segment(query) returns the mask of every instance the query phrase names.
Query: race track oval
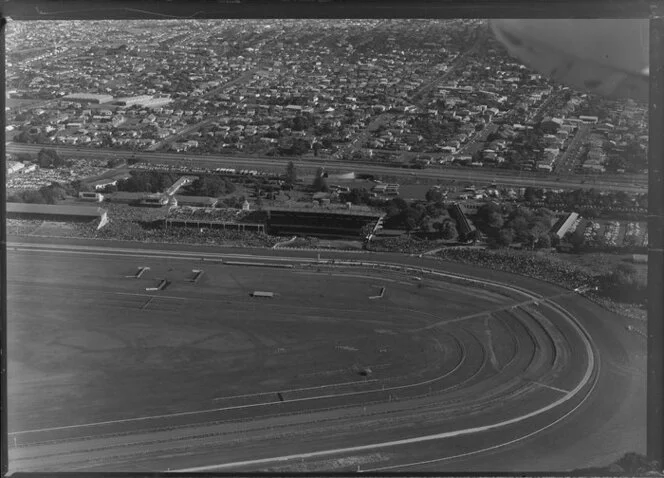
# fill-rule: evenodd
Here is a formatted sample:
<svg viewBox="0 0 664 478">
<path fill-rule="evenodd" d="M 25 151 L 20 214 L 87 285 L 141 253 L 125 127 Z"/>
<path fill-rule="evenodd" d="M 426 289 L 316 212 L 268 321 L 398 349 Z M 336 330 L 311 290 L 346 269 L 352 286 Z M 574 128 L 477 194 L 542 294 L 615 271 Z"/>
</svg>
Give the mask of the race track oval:
<svg viewBox="0 0 664 478">
<path fill-rule="evenodd" d="M 598 363 L 587 333 L 572 317 L 552 301 L 513 286 L 431 270 L 424 271 L 397 265 L 338 261 L 334 264 L 316 264 L 291 257 L 297 274 L 326 275 L 331 278 L 363 275 L 387 281 L 388 296 L 397 285 L 409 289 L 417 288 L 423 282 L 433 290 L 447 284 L 463 285 L 477 295 L 504 294 L 509 300 L 488 310 L 441 319 L 429 311 L 410 310 L 419 319 L 403 333 L 433 346 L 445 357 L 418 377 L 416 373 L 375 379 L 381 370 L 372 371 L 361 383 L 335 381 L 283 390 L 284 401 L 275 401 L 273 391 L 214 397 L 214 407 L 205 409 L 27 430 L 14 430 L 14 435 L 26 445 L 16 457 L 18 465 L 35 461 L 47 441 L 54 447 L 67 443 L 73 460 L 85 460 L 72 444 L 82 437 L 99 443 L 93 455 L 105 456 L 111 451 L 103 436 L 123 434 L 152 436 L 167 429 L 178 430 L 202 445 L 197 448 L 205 455 L 206 447 L 201 438 L 209 429 L 242 419 L 249 429 L 275 417 L 297 417 L 300 425 L 308 419 L 310 425 L 323 417 L 338 434 L 348 433 L 345 443 L 352 442 L 353 446 L 330 446 L 289 430 L 292 441 L 286 451 L 299 450 L 303 452 L 215 462 L 194 452 L 175 463 L 207 463 L 176 469 L 209 470 L 232 468 L 268 469 L 276 463 L 288 467 L 293 461 L 318 460 L 329 457 L 370 452 L 379 457 L 373 467 L 386 469 L 403 465 L 398 457 L 380 453 L 424 442 L 434 442 L 462 436 L 479 436 L 500 429 L 509 431 L 511 441 L 547 427 L 575 409 L 592 389 Z M 137 252 L 95 248 L 73 251 L 60 248 L 61 253 L 115 254 L 136 259 Z M 384 431 L 388 440 L 376 441 L 376 434 L 356 431 L 361 419 Z M 226 430 L 226 435 L 239 441 L 228 448 L 230 456 L 242 457 L 242 439 Z M 192 257 L 171 252 L 166 253 L 168 260 L 191 261 Z M 137 253 L 143 258 L 165 256 L 158 251 Z M 130 452 L 120 462 L 127 466 L 134 461 Z M 420 432 L 413 430 L 413 422 L 422 424 Z M 275 261 L 269 256 L 250 260 Z M 345 418 L 339 416 L 339 409 L 349 412 Z M 260 441 L 269 441 L 269 435 L 261 435 Z M 163 460 L 155 460 L 154 465 L 162 466 Z M 66 469 L 66 459 L 58 462 Z M 371 461 L 362 463 L 371 469 Z M 374 301 L 386 301 L 387 296 Z"/>
</svg>

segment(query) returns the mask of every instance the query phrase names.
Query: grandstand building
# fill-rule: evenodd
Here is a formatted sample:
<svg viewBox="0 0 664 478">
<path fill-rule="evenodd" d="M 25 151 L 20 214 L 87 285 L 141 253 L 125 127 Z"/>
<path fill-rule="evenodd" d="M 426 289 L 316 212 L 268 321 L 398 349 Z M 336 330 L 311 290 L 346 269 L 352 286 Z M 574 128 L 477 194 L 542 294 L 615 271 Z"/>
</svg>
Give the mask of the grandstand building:
<svg viewBox="0 0 664 478">
<path fill-rule="evenodd" d="M 165 228 L 175 228 L 179 227 L 192 228 L 198 228 L 232 230 L 265 233 L 266 229 L 265 222 L 257 222 L 255 217 L 253 222 L 249 222 L 250 217 L 238 217 L 237 210 L 231 210 L 208 207 L 203 207 L 178 206 L 171 207 L 164 221 Z"/>
<path fill-rule="evenodd" d="M 104 226 L 108 221 L 108 214 L 107 210 L 97 207 L 83 206 L 73 206 L 38 204 L 13 203 L 7 203 L 6 210 L 8 219 L 42 220 L 58 222 L 70 222 L 89 223 L 99 220 L 98 229 Z"/>
<path fill-rule="evenodd" d="M 267 229 L 269 234 L 280 235 L 295 235 L 357 239 L 362 239 L 368 225 L 373 231 L 384 213 L 365 209 L 359 209 L 355 210 L 312 207 L 287 207 L 283 208 L 273 207 L 265 209 L 267 216 Z"/>
<path fill-rule="evenodd" d="M 456 221 L 457 225 L 457 229 L 460 237 L 465 238 L 472 232 L 476 229 L 475 228 L 468 219 L 466 215 L 461 207 L 458 203 L 453 203 L 449 209 L 450 216 Z"/>
</svg>

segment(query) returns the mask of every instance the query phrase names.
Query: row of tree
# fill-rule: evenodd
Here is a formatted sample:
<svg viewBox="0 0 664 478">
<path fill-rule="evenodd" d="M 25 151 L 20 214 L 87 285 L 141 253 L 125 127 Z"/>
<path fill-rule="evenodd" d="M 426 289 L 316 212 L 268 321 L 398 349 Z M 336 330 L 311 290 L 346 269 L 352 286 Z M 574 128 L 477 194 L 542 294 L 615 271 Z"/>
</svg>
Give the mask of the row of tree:
<svg viewBox="0 0 664 478">
<path fill-rule="evenodd" d="M 8 194 L 7 199 L 8 202 L 12 202 L 38 204 L 55 204 L 59 201 L 64 199 L 69 195 L 75 194 L 75 192 L 72 188 L 66 187 L 56 182 L 54 182 L 37 190 L 24 190 L 18 191 Z"/>
<path fill-rule="evenodd" d="M 59 156 L 56 150 L 48 148 L 42 148 L 37 155 L 37 162 L 41 168 L 59 168 L 63 167 L 67 165 L 67 161 Z"/>
<path fill-rule="evenodd" d="M 162 192 L 166 190 L 170 187 L 178 180 L 179 176 L 171 173 L 154 171 L 132 171 L 129 178 L 118 183 L 117 188 L 120 191 L 153 193 Z M 197 196 L 216 197 L 223 195 L 232 194 L 235 190 L 235 185 L 227 178 L 215 175 L 205 175 L 200 177 L 191 184 L 184 187 L 179 191 L 180 194 Z"/>
<path fill-rule="evenodd" d="M 194 181 L 191 185 L 187 186 L 181 190 L 181 193 L 191 195 L 198 196 L 217 197 L 223 195 L 232 194 L 236 189 L 234 184 L 228 179 L 220 176 L 212 175 L 205 175 Z"/>
<path fill-rule="evenodd" d="M 123 181 L 118 182 L 117 188 L 119 191 L 152 193 L 163 192 L 175 183 L 179 179 L 177 175 L 169 173 L 154 171 L 132 171 L 129 178 Z"/>
</svg>

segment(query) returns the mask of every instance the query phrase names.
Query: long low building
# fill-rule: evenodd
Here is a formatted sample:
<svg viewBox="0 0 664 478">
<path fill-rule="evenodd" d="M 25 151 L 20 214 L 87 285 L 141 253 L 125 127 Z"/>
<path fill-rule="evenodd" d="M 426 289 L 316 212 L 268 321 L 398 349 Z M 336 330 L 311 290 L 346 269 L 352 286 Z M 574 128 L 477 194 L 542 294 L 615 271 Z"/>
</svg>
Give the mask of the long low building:
<svg viewBox="0 0 664 478">
<path fill-rule="evenodd" d="M 113 96 L 105 94 L 83 93 L 73 93 L 67 95 L 62 98 L 65 100 L 76 101 L 88 103 L 101 104 L 108 103 L 113 100 Z"/>
<path fill-rule="evenodd" d="M 558 238 L 562 239 L 568 231 L 569 231 L 579 218 L 579 214 L 575 212 L 572 212 L 567 215 L 563 217 L 553 226 L 552 231 Z"/>
<path fill-rule="evenodd" d="M 82 222 L 87 223 L 99 220 L 98 228 L 104 227 L 108 220 L 108 214 L 107 210 L 97 207 L 91 206 L 77 206 L 59 205 L 41 204 L 13 203 L 6 203 L 7 219 L 43 220 L 61 222 Z"/>
</svg>

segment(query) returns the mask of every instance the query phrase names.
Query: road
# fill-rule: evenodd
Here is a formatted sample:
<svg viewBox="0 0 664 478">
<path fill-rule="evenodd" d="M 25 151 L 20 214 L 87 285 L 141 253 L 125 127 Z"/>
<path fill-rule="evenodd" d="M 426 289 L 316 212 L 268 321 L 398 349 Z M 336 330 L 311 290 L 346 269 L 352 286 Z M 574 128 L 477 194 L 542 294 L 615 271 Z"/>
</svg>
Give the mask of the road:
<svg viewBox="0 0 664 478">
<path fill-rule="evenodd" d="M 171 144 L 177 140 L 214 122 L 216 118 L 209 118 L 195 124 L 186 126 L 174 134 L 169 136 L 158 142 L 149 148 L 150 151 L 155 151 L 166 146 Z M 228 89 L 228 88 L 237 84 L 247 82 L 255 74 L 256 70 L 251 70 L 242 74 L 236 78 L 203 94 L 201 98 L 212 98 L 218 94 L 225 93 Z"/>
<path fill-rule="evenodd" d="M 409 176 L 440 181 L 445 180 L 467 181 L 478 185 L 495 183 L 502 186 L 517 187 L 530 187 L 561 189 L 589 189 L 643 193 L 648 191 L 647 178 L 641 177 L 615 176 L 589 177 L 572 175 L 568 177 L 532 174 L 500 170 L 440 167 L 417 170 L 410 170 L 372 164 L 324 159 L 304 161 L 292 158 L 278 158 L 208 155 L 184 155 L 180 153 L 148 152 L 134 152 L 58 146 L 54 148 L 62 155 L 94 158 L 133 157 L 150 163 L 173 163 L 182 164 L 182 159 L 186 157 L 193 164 L 197 163 L 202 167 L 265 168 L 284 171 L 288 162 L 294 160 L 299 170 L 315 171 L 324 163 L 330 168 L 368 174 L 396 176 Z M 28 145 L 8 142 L 7 151 L 11 153 L 30 153 L 35 154 L 45 146 L 41 145 Z"/>
<path fill-rule="evenodd" d="M 591 130 L 590 125 L 584 125 L 579 125 L 579 129 L 575 134 L 564 153 L 557 159 L 555 170 L 556 174 L 562 174 L 560 175 L 571 174 L 574 170 L 574 169 L 579 151 L 583 144 L 583 142 Z"/>
<path fill-rule="evenodd" d="M 551 285 L 523 277 L 463 265 L 389 254 L 366 254 L 360 260 L 439 270 L 451 279 L 460 275 L 486 284 L 483 295 L 498 287 L 516 301 L 509 313 L 520 317 L 510 325 L 517 354 L 496 372 L 491 350 L 469 331 L 472 318 L 439 326 L 430 320 L 426 330 L 429 337 L 444 330 L 457 338 L 459 346 L 447 350 L 460 352 L 458 365 L 434 381 L 386 392 L 394 396 L 354 401 L 348 397 L 315 399 L 316 390 L 301 396 L 308 413 L 288 414 L 289 401 L 253 405 L 252 421 L 228 420 L 237 412 L 223 408 L 186 415 L 155 417 L 150 424 L 130 420 L 92 427 L 43 430 L 22 446 L 9 451 L 11 457 L 27 469 L 152 470 L 222 471 L 227 470 L 315 471 L 320 469 L 398 471 L 562 470 L 607 463 L 628 451 L 643 451 L 645 438 L 644 390 L 645 342 L 642 336 L 626 332 L 623 321 L 577 295 Z M 187 263 L 193 259 L 239 259 L 302 264 L 319 261 L 312 252 L 297 251 L 221 249 L 181 246 L 66 240 L 55 246 L 45 239 L 9 238 L 9 260 L 44 260 L 82 255 L 94 263 L 106 254 L 128 263 L 152 257 Z M 324 252 L 323 260 L 358 260 L 358 255 Z M 385 394 L 385 389 L 362 393 Z"/>
<path fill-rule="evenodd" d="M 485 35 L 479 34 L 477 40 L 466 50 L 458 55 L 446 71 L 439 75 L 428 79 L 415 91 L 409 95 L 409 101 L 413 104 L 421 108 L 426 106 L 425 96 L 435 86 L 446 80 L 462 63 L 465 58 L 479 49 L 481 45 L 486 39 Z M 394 115 L 390 113 L 382 113 L 376 117 L 361 131 L 352 137 L 350 143 L 343 148 L 344 154 L 351 154 L 356 151 L 362 150 L 369 139 L 372 132 L 379 126 L 390 122 Z"/>
<path fill-rule="evenodd" d="M 472 155 L 476 152 L 480 150 L 484 147 L 484 143 L 490 134 L 494 133 L 499 127 L 489 120 L 485 125 L 481 131 L 475 133 L 471 139 L 463 146 L 459 150 L 455 155 Z"/>
<path fill-rule="evenodd" d="M 450 75 L 460 67 L 468 56 L 478 51 L 486 42 L 488 38 L 488 32 L 479 28 L 475 30 L 477 37 L 473 44 L 464 51 L 458 55 L 449 67 L 442 75 L 436 76 L 426 81 L 424 85 L 423 85 L 410 95 L 410 101 L 422 108 L 426 106 L 425 95 L 429 93 L 433 88 L 435 86 L 448 79 Z M 415 101 L 415 98 L 422 98 L 418 101 Z"/>
</svg>

